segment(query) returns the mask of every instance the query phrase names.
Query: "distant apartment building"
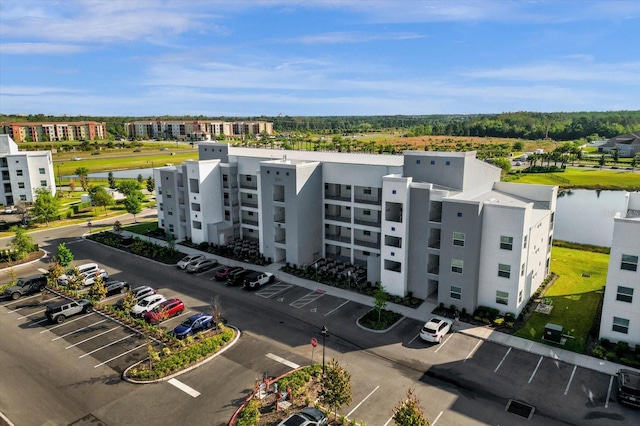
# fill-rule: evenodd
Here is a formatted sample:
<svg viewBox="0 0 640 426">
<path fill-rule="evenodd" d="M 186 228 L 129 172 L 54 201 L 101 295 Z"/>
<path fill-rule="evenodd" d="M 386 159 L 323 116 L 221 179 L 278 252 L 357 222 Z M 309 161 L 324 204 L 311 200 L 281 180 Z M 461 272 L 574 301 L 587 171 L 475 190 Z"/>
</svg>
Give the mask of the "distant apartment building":
<svg viewBox="0 0 640 426">
<path fill-rule="evenodd" d="M 602 312 L 600 326 L 600 338 L 604 338 L 614 342 L 622 341 L 628 343 L 632 348 L 636 345 L 640 345 L 640 270 L 639 266 L 640 252 L 640 192 L 627 193 L 624 211 L 615 215 L 614 220 L 614 228 Z"/>
<path fill-rule="evenodd" d="M 37 188 L 46 187 L 55 195 L 56 191 L 52 156 L 50 151 L 19 151 L 17 145 L 8 134 L 0 134 L 0 170 L 2 181 L 0 188 L 0 203 L 6 206 L 13 205 L 21 201 L 29 204 L 34 201 Z"/>
<path fill-rule="evenodd" d="M 209 141 L 221 138 L 264 134 L 273 135 L 273 123 L 262 121 L 232 122 L 203 120 L 195 121 L 159 121 L 137 121 L 125 124 L 125 132 L 131 138 L 144 137 L 142 138 L 202 141 Z"/>
<path fill-rule="evenodd" d="M 35 142 L 85 140 L 100 140 L 105 139 L 107 134 L 106 127 L 106 123 L 84 121 L 81 122 L 0 122 L 0 134 L 7 134 L 16 142 Z"/>
<path fill-rule="evenodd" d="M 239 238 L 257 241 L 262 254 L 270 261 L 298 265 L 311 265 L 320 258 L 333 258 L 367 268 L 367 281 L 382 283 L 391 295 L 437 298 L 438 302 L 473 311 L 479 304 L 518 315 L 549 272 L 557 187 L 500 182 L 500 169 L 477 159 L 475 152 L 457 153 L 405 151 L 403 156 L 297 151 L 281 151 L 233 147 L 223 143 L 199 142 L 199 160 L 154 170 L 158 208 L 159 227 L 183 240 L 224 244 Z"/>
</svg>

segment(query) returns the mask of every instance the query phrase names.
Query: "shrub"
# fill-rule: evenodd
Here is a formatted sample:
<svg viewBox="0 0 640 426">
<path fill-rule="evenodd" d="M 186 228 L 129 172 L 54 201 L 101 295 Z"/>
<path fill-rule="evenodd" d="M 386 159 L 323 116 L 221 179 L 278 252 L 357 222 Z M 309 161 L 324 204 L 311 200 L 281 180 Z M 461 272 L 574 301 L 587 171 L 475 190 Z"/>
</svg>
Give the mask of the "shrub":
<svg viewBox="0 0 640 426">
<path fill-rule="evenodd" d="M 629 346 L 627 342 L 621 341 L 620 341 L 615 345 L 614 350 L 617 356 L 620 357 L 624 356 L 629 350 Z"/>
<path fill-rule="evenodd" d="M 598 358 L 603 359 L 605 355 L 605 348 L 602 346 L 598 345 L 592 350 L 592 354 L 593 356 Z"/>
<path fill-rule="evenodd" d="M 607 352 L 605 356 L 606 359 L 610 361 L 614 362 L 617 360 L 617 356 L 615 352 Z"/>
<path fill-rule="evenodd" d="M 261 402 L 253 398 L 241 411 L 238 416 L 236 426 L 252 426 L 258 424 L 260 417 L 260 410 Z"/>
<path fill-rule="evenodd" d="M 496 318 L 493 320 L 493 324 L 496 326 L 500 326 L 504 324 L 504 318 Z"/>
</svg>

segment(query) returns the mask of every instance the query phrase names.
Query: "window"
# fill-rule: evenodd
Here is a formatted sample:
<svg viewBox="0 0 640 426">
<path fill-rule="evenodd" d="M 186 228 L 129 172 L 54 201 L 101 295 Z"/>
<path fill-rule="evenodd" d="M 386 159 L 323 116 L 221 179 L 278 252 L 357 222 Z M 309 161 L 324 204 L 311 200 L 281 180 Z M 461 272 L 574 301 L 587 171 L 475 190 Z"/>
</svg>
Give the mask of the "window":
<svg viewBox="0 0 640 426">
<path fill-rule="evenodd" d="M 39 174 L 45 174 L 45 168 L 39 168 Z"/>
<path fill-rule="evenodd" d="M 521 267 L 521 276 L 524 276 L 525 272 L 525 264 L 523 263 Z"/>
<path fill-rule="evenodd" d="M 23 171 L 21 169 L 17 169 L 19 170 L 16 170 L 16 175 L 19 176 L 23 176 Z"/>
<path fill-rule="evenodd" d="M 523 239 L 524 243 L 523 244 L 523 248 L 526 249 L 527 245 L 527 237 L 529 236 L 525 235 Z"/>
<path fill-rule="evenodd" d="M 252 179 L 251 175 L 247 175 L 246 178 L 247 182 L 251 182 L 252 180 Z"/>
<path fill-rule="evenodd" d="M 363 216 L 364 215 L 370 216 L 371 214 L 371 210 L 364 210 L 363 212 Z"/>
<path fill-rule="evenodd" d="M 463 260 L 453 259 L 451 261 L 451 268 L 452 272 L 457 273 L 463 273 Z"/>
<path fill-rule="evenodd" d="M 430 163 L 431 165 L 435 165 L 435 161 L 433 160 L 431 160 Z"/>
<path fill-rule="evenodd" d="M 638 256 L 628 255 L 623 254 L 622 257 L 621 265 L 621 269 L 626 270 L 633 271 L 637 271 L 638 261 Z"/>
<path fill-rule="evenodd" d="M 394 190 L 396 189 L 392 190 L 392 194 L 396 194 L 396 190 Z"/>
<path fill-rule="evenodd" d="M 20 189 L 24 189 L 25 187 L 25 186 L 24 182 L 18 182 L 18 188 Z"/>
<path fill-rule="evenodd" d="M 462 217 L 462 212 L 457 212 L 457 217 Z"/>
<path fill-rule="evenodd" d="M 22 201 L 26 201 L 27 199 L 25 194 L 21 194 L 20 196 L 20 200 Z"/>
<path fill-rule="evenodd" d="M 498 276 L 506 278 L 510 278 L 510 265 L 503 264 L 499 264 L 498 272 Z"/>
<path fill-rule="evenodd" d="M 465 234 L 460 232 L 453 232 L 453 245 L 456 246 L 464 247 L 465 243 Z"/>
<path fill-rule="evenodd" d="M 496 303 L 506 305 L 508 305 L 509 293 L 507 292 L 500 291 L 496 291 Z"/>
<path fill-rule="evenodd" d="M 618 332 L 626 334 L 628 334 L 629 324 L 629 320 L 627 319 L 617 317 L 613 317 L 613 325 L 612 330 Z"/>
<path fill-rule="evenodd" d="M 450 297 L 453 299 L 461 300 L 461 287 L 453 286 L 451 286 L 450 289 Z"/>
<path fill-rule="evenodd" d="M 253 197 L 253 194 L 247 194 L 247 198 L 250 199 L 254 198 Z"/>
<path fill-rule="evenodd" d="M 420 164 L 420 160 L 416 160 L 416 164 Z"/>
<path fill-rule="evenodd" d="M 513 237 L 505 236 L 501 236 L 500 239 L 500 248 L 503 249 L 508 250 L 512 250 L 513 242 Z"/>
<path fill-rule="evenodd" d="M 169 230 L 172 234 L 174 230 L 174 228 L 173 224 L 169 224 Z"/>
<path fill-rule="evenodd" d="M 518 299 L 518 303 L 521 303 L 523 298 L 523 290 L 520 290 L 519 292 Z"/>
<path fill-rule="evenodd" d="M 368 188 L 364 188 L 364 194 L 369 195 L 371 195 L 372 191 L 370 187 L 366 187 Z"/>
<path fill-rule="evenodd" d="M 445 165 L 446 163 L 446 166 L 448 166 L 450 165 L 450 161 L 446 161 Z"/>
<path fill-rule="evenodd" d="M 171 190 L 169 189 L 168 188 L 165 192 L 165 194 L 167 198 L 171 198 Z"/>
<path fill-rule="evenodd" d="M 41 187 L 47 187 L 47 181 L 45 180 L 41 180 L 40 183 Z"/>
<path fill-rule="evenodd" d="M 163 211 L 163 203 L 160 203 L 159 205 L 160 211 Z"/>
<path fill-rule="evenodd" d="M 616 300 L 625 302 L 632 303 L 634 289 L 632 288 L 622 286 L 618 286 L 617 289 L 617 295 Z"/>
</svg>

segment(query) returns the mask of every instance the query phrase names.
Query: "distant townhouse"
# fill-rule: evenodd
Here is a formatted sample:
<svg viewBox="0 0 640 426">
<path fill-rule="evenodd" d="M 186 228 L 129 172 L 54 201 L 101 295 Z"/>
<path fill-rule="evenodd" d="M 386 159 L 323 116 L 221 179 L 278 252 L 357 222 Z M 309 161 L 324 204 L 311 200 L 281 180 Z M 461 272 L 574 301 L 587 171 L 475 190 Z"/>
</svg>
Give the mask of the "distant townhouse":
<svg viewBox="0 0 640 426">
<path fill-rule="evenodd" d="M 56 190 L 52 156 L 50 151 L 19 151 L 17 145 L 8 134 L 0 134 L 0 171 L 2 178 L 2 184 L 0 188 L 0 203 L 6 206 L 13 205 L 19 202 L 32 203 L 35 199 L 36 189 L 46 186 L 55 196 Z"/>
<path fill-rule="evenodd" d="M 608 140 L 603 144 L 598 147 L 598 152 L 610 154 L 614 151 L 618 152 L 619 157 L 631 158 L 640 154 L 640 134 L 634 133 L 628 133 L 630 134 L 620 135 Z"/>
<path fill-rule="evenodd" d="M 319 258 L 333 258 L 366 268 L 368 281 L 382 283 L 390 294 L 432 299 L 470 311 L 481 305 L 518 315 L 547 275 L 552 244 L 557 187 L 500 182 L 500 169 L 477 159 L 475 152 L 457 153 L 405 151 L 402 156 L 238 148 L 223 143 L 203 142 L 199 144 L 199 160 L 154 170 L 160 227 L 178 238 L 223 245 L 239 238 L 257 241 L 261 253 L 270 261 L 298 265 L 313 265 Z"/>
<path fill-rule="evenodd" d="M 106 123 L 101 123 L 89 121 L 83 121 L 81 122 L 0 122 L 0 134 L 7 134 L 16 142 L 34 142 L 57 141 L 86 140 L 100 140 L 105 139 L 107 134 L 106 127 Z"/>
<path fill-rule="evenodd" d="M 640 252 L 640 193 L 627 193 L 624 211 L 614 216 L 614 228 L 602 312 L 600 326 L 600 337 L 615 342 L 623 341 L 629 344 L 632 348 L 636 345 L 640 345 L 640 270 L 639 266 Z"/>
<path fill-rule="evenodd" d="M 155 121 L 137 121 L 125 124 L 125 132 L 131 138 L 144 137 L 142 138 L 165 139 L 199 141 L 209 141 L 226 137 L 245 136 L 262 134 L 273 135 L 273 123 L 262 121 L 234 122 L 228 122 L 217 120 L 212 121 L 208 120 L 188 121 L 167 121 L 157 120 Z"/>
</svg>

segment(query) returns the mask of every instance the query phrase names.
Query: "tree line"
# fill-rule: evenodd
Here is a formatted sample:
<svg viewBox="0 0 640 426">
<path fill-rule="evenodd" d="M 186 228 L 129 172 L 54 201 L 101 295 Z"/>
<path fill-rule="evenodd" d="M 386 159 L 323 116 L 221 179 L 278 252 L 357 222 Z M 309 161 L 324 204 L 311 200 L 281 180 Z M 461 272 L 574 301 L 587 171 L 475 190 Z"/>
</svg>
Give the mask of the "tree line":
<svg viewBox="0 0 640 426">
<path fill-rule="evenodd" d="M 293 132 L 324 134 L 341 134 L 345 135 L 389 131 L 395 132 L 403 136 L 416 136 L 437 135 L 518 138 L 528 140 L 538 140 L 542 139 L 563 140 L 611 138 L 622 134 L 640 131 L 640 111 L 580 112 L 514 112 L 495 114 L 457 115 L 403 115 L 381 116 L 256 116 L 252 117 L 198 116 L 113 117 L 89 116 L 55 116 L 40 114 L 22 116 L 10 115 L 0 115 L 0 121 L 34 122 L 49 121 L 92 121 L 105 122 L 110 139 L 124 136 L 124 124 L 131 121 L 142 120 L 212 120 L 235 121 L 260 120 L 273 122 L 275 130 L 280 133 Z"/>
</svg>

